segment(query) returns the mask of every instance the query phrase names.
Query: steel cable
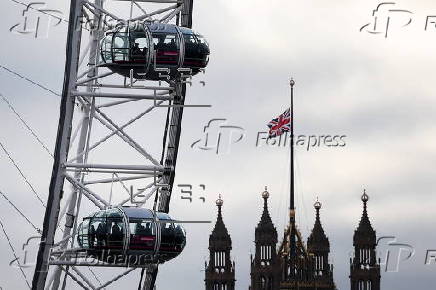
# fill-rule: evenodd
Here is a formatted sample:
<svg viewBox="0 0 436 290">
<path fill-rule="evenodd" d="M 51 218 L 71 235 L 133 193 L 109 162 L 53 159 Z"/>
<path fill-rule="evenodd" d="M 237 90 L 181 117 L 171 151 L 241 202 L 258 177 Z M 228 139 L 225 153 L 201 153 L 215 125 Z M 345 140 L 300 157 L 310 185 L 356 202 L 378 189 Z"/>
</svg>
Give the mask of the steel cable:
<svg viewBox="0 0 436 290">
<path fill-rule="evenodd" d="M 28 281 L 26 274 L 25 274 L 19 261 L 19 259 L 14 248 L 12 244 L 9 236 L 7 233 L 1 220 L 0 221 L 0 225 L 4 234 L 6 238 L 10 248 L 14 256 L 15 260 L 16 261 L 26 283 L 29 288 L 30 290 L 31 288 L 31 287 Z"/>
<path fill-rule="evenodd" d="M 31 222 L 29 218 L 19 209 L 18 208 L 0 189 L 0 193 L 3 197 L 24 219 L 39 233 L 41 233 L 41 230 Z"/>
<path fill-rule="evenodd" d="M 10 154 L 6 149 L 1 141 L 0 142 L 0 146 L 8 157 L 14 166 L 18 171 L 26 183 L 30 188 L 40 202 L 45 208 L 46 206 L 45 204 L 35 189 L 28 180 L 20 168 L 14 160 Z"/>
<path fill-rule="evenodd" d="M 0 93 L 0 95 L 5 103 L 6 103 L 11 110 L 19 119 L 28 130 L 36 139 L 37 141 L 52 158 L 54 158 L 54 156 L 50 151 L 46 145 L 42 141 L 34 131 L 28 124 L 15 109 L 10 102 L 5 96 Z"/>
</svg>

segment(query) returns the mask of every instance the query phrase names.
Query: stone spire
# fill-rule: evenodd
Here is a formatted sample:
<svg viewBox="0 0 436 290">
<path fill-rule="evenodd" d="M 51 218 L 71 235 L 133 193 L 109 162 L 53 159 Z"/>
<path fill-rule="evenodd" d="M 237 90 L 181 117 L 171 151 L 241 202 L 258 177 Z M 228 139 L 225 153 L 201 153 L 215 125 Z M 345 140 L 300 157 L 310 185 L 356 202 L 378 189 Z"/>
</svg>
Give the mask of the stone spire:
<svg viewBox="0 0 436 290">
<path fill-rule="evenodd" d="M 276 249 L 277 241 L 277 232 L 272 222 L 268 209 L 268 199 L 270 195 L 266 186 L 261 195 L 264 201 L 263 204 L 263 210 L 261 218 L 255 230 L 255 244 L 256 250 L 254 259 L 251 257 L 251 283 L 250 290 L 261 290 L 265 289 L 272 290 L 279 290 L 280 271 L 280 267 Z"/>
<path fill-rule="evenodd" d="M 330 246 L 329 240 L 326 235 L 322 226 L 320 216 L 320 211 L 322 207 L 321 202 L 317 199 L 314 206 L 316 213 L 315 221 L 314 226 L 310 235 L 307 241 L 307 250 L 311 258 L 312 266 L 314 277 L 313 279 L 327 287 L 327 289 L 335 289 L 335 285 L 333 279 L 333 266 L 329 264 L 329 260 Z"/>
<path fill-rule="evenodd" d="M 216 204 L 218 208 L 218 214 L 216 223 L 211 235 L 210 234 L 210 239 L 216 238 L 219 237 L 223 238 L 227 240 L 230 240 L 230 245 L 231 243 L 231 239 L 227 229 L 223 221 L 222 212 L 223 201 L 221 195 L 218 196 L 220 197 L 216 200 Z"/>
<path fill-rule="evenodd" d="M 369 200 L 369 196 L 366 193 L 366 189 L 361 197 L 363 204 L 363 213 L 359 225 L 355 231 L 353 239 L 354 251 L 354 257 L 350 259 L 350 278 L 351 290 L 367 289 L 376 290 L 380 290 L 380 285 L 381 275 L 380 266 L 376 256 L 377 250 L 376 251 L 377 242 L 376 233 L 370 222 L 367 211 L 367 204 Z"/>
<path fill-rule="evenodd" d="M 376 244 L 376 233 L 372 226 L 368 216 L 367 209 L 367 202 L 369 201 L 369 197 L 366 192 L 366 190 L 364 190 L 364 192 L 362 196 L 361 195 L 361 199 L 363 203 L 363 211 L 361 219 L 359 223 L 359 225 L 355 232 L 354 237 L 354 244 L 357 245 L 365 245 L 372 246 Z"/>
<path fill-rule="evenodd" d="M 320 210 L 322 207 L 321 201 L 320 203 L 318 199 L 317 200 L 314 205 L 314 207 L 316 211 L 316 217 L 314 226 L 310 235 L 307 243 L 309 252 L 313 251 L 317 251 L 321 250 L 329 252 L 329 241 L 325 233 L 321 223 L 320 216 Z"/>
<path fill-rule="evenodd" d="M 234 290 L 235 288 L 235 263 L 231 261 L 232 240 L 224 223 L 222 213 L 223 201 L 220 194 L 216 202 L 218 209 L 218 214 L 216 223 L 212 232 L 209 238 L 209 251 L 210 255 L 209 260 L 209 264 L 205 263 L 205 290 L 211 290 L 221 289 Z"/>
<path fill-rule="evenodd" d="M 268 208 L 268 199 L 270 195 L 268 191 L 266 186 L 265 185 L 265 189 L 262 193 L 262 197 L 264 200 L 263 212 L 260 220 L 256 229 L 256 230 L 260 229 L 265 230 L 275 231 L 275 229 L 270 216 Z"/>
</svg>

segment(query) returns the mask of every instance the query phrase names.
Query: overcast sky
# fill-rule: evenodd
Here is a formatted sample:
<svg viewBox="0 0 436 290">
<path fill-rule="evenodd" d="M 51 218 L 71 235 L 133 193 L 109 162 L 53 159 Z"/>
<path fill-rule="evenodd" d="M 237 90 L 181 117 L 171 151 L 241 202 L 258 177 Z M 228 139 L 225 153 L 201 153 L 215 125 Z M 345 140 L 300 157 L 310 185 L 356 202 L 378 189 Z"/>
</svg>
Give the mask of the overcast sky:
<svg viewBox="0 0 436 290">
<path fill-rule="evenodd" d="M 436 249 L 435 217 L 436 107 L 434 82 L 436 34 L 435 17 L 430 19 L 425 31 L 427 16 L 436 15 L 436 4 L 432 1 L 401 0 L 388 8 L 408 11 L 380 11 L 376 34 L 372 14 L 380 1 L 261 0 L 195 0 L 193 27 L 208 39 L 211 49 L 210 61 L 205 75 L 197 75 L 187 93 L 188 104 L 211 104 L 212 108 L 191 108 L 185 109 L 175 184 L 193 184 L 193 203 L 183 201 L 176 185 L 170 215 L 180 219 L 216 220 L 215 199 L 222 193 L 224 219 L 233 241 L 232 257 L 236 262 L 236 289 L 248 289 L 250 274 L 249 259 L 254 247 L 254 229 L 260 218 L 262 205 L 261 192 L 266 185 L 270 192 L 270 213 L 281 238 L 286 223 L 289 194 L 289 150 L 284 147 L 256 145 L 258 132 L 267 130 L 266 124 L 289 106 L 289 78 L 295 78 L 295 129 L 297 135 L 344 135 L 345 146 L 329 147 L 324 145 L 313 147 L 297 146 L 296 151 L 296 196 L 298 226 L 306 240 L 314 221 L 313 204 L 317 196 L 323 204 L 322 222 L 331 244 L 330 259 L 335 268 L 334 277 L 339 290 L 349 289 L 349 253 L 352 249 L 352 236 L 361 216 L 360 196 L 365 188 L 370 197 L 369 216 L 378 236 L 395 236 L 398 243 L 410 244 L 415 250 L 415 256 L 399 264 L 399 272 L 382 272 L 382 289 L 433 289 L 436 264 L 425 265 L 427 249 Z M 37 37 L 9 32 L 12 26 L 23 21 L 22 6 L 10 0 L 0 2 L 2 41 L 0 63 L 57 92 L 62 89 L 67 25 L 63 23 L 49 30 L 48 37 Z M 60 98 L 0 68 L 0 94 L 6 97 L 52 152 L 55 144 Z M 0 100 L 0 140 L 43 200 L 47 198 L 53 160 L 17 118 L 4 101 Z M 160 267 L 156 289 L 204 289 L 204 263 L 208 253 L 208 238 L 214 223 L 205 225 L 187 225 L 188 243 L 183 253 L 176 259 Z M 0 149 L 0 188 L 40 228 L 45 211 L 4 152 Z M 227 125 L 242 127 L 245 135 L 241 141 L 226 148 L 221 153 L 191 148 L 191 144 L 203 137 L 203 128 L 213 118 L 227 119 Z M 0 217 L 18 254 L 26 239 L 36 233 L 1 196 L 0 201 Z M 159 153 L 165 109 L 159 109 L 140 125 L 130 128 L 152 152 Z M 26 285 L 19 270 L 8 265 L 13 257 L 4 234 L 0 231 L 0 286 L 4 289 L 23 289 Z M 120 152 L 116 139 L 95 153 L 92 160 L 138 160 L 133 151 Z M 112 117 L 122 123 L 151 104 L 139 102 L 119 112 L 108 110 Z M 140 276 L 137 271 L 114 285 L 135 290 Z M 68 15 L 69 1 L 47 0 L 47 8 L 59 10 Z M 96 271 L 102 279 L 122 270 L 100 270 Z M 107 131 L 99 126 L 92 137 L 95 141 Z M 95 210 L 87 204 L 83 209 L 85 215 Z M 384 21 L 388 16 L 390 20 L 387 38 Z M 380 255 L 383 261 L 387 246 L 382 245 Z M 31 282 L 33 268 L 24 271 Z M 200 195 L 206 198 L 205 204 L 199 200 Z M 392 254 L 399 249 L 391 245 Z M 71 282 L 68 289 L 77 289 Z M 198 81 L 206 81 L 204 88 Z"/>
</svg>

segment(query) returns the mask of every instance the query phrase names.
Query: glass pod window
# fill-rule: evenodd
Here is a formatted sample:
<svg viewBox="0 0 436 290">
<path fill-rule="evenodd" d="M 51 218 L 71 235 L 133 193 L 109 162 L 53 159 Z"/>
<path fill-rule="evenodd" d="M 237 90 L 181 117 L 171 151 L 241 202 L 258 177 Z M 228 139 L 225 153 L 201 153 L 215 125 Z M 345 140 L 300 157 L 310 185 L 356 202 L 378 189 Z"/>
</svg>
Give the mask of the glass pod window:
<svg viewBox="0 0 436 290">
<path fill-rule="evenodd" d="M 105 213 L 103 210 L 102 212 L 98 212 L 95 216 L 90 219 L 89 236 L 89 247 L 91 248 L 102 249 L 107 247 L 107 240 L 108 226 L 107 226 Z"/>
<path fill-rule="evenodd" d="M 90 219 L 88 218 L 84 218 L 83 222 L 79 225 L 78 230 L 78 235 L 77 237 L 79 245 L 84 248 L 89 248 L 89 227 Z"/>
<path fill-rule="evenodd" d="M 175 244 L 176 250 L 180 250 L 180 251 L 185 247 L 186 241 L 186 233 L 183 227 L 179 224 L 174 224 L 175 228 L 174 234 L 175 236 Z"/>
<path fill-rule="evenodd" d="M 101 56 L 102 60 L 106 63 L 111 63 L 112 61 L 112 43 L 113 33 L 110 33 L 106 35 L 101 44 Z"/>
<path fill-rule="evenodd" d="M 113 61 L 116 62 L 125 62 L 129 60 L 129 46 L 130 48 L 128 34 L 124 32 L 118 32 L 114 34 L 112 44 L 112 49 Z"/>
<path fill-rule="evenodd" d="M 156 58 L 156 64 L 167 65 L 177 65 L 179 57 L 179 46 L 176 34 L 153 33 L 153 40 Z"/>
<path fill-rule="evenodd" d="M 107 239 L 108 247 L 115 250 L 118 249 L 122 249 L 124 244 L 125 228 L 122 216 L 118 209 L 112 209 L 107 211 L 106 221 L 108 228 L 108 232 Z"/>
<path fill-rule="evenodd" d="M 204 67 L 208 52 L 208 48 L 207 44 L 205 40 L 202 36 L 193 34 L 184 34 L 185 46 L 184 66 L 194 68 Z"/>
<path fill-rule="evenodd" d="M 186 34 L 184 35 L 185 45 L 185 50 L 184 65 L 188 66 L 193 64 L 198 57 L 198 45 L 197 40 L 193 34 Z"/>
<path fill-rule="evenodd" d="M 130 54 L 131 52 L 131 60 L 135 62 L 140 61 L 138 62 L 143 62 L 146 60 L 146 56 L 149 48 L 148 45 L 148 41 L 146 36 L 145 33 L 133 33 L 132 31 L 131 36 L 131 45 L 132 43 Z"/>
<path fill-rule="evenodd" d="M 202 44 L 203 47 L 209 47 L 209 45 L 205 38 L 201 35 L 197 34 L 195 35 L 198 40 L 199 43 Z"/>
<path fill-rule="evenodd" d="M 171 252 L 175 250 L 176 234 L 175 236 L 176 230 L 176 228 L 174 223 L 162 223 L 161 226 L 161 243 L 160 250 L 164 251 L 168 251 Z"/>
<path fill-rule="evenodd" d="M 130 249 L 137 250 L 148 250 L 153 251 L 155 246 L 156 237 L 156 233 L 154 225 L 153 220 L 147 219 L 130 219 L 129 223 L 130 233 Z"/>
</svg>

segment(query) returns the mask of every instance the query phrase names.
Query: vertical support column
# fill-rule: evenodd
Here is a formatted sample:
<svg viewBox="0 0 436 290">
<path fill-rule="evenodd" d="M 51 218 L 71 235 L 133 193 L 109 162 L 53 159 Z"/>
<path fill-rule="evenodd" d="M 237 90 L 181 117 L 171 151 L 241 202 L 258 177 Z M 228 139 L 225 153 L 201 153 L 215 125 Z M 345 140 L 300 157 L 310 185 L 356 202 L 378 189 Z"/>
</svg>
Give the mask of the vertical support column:
<svg viewBox="0 0 436 290">
<path fill-rule="evenodd" d="M 146 270 L 146 275 L 142 290 L 154 290 L 155 288 L 155 283 L 158 271 L 158 269 L 157 265 L 155 265 L 148 267 Z"/>
<path fill-rule="evenodd" d="M 66 56 L 65 74 L 63 90 L 60 109 L 60 114 L 53 168 L 46 210 L 44 218 L 44 224 L 32 285 L 32 290 L 42 290 L 44 289 L 49 267 L 49 260 L 51 249 L 53 245 L 58 221 L 61 200 L 63 193 L 64 178 L 65 169 L 63 165 L 66 161 L 68 156 L 72 122 L 74 110 L 75 98 L 71 94 L 75 87 L 77 76 L 77 72 L 81 39 L 82 0 L 71 0 L 67 43 Z"/>
<path fill-rule="evenodd" d="M 181 131 L 181 125 L 185 99 L 186 89 L 186 85 L 180 79 L 175 81 L 174 85 L 175 89 L 175 93 L 168 133 L 168 141 L 166 147 L 166 156 L 164 160 L 164 166 L 172 169 L 164 173 L 163 180 L 163 184 L 167 184 L 168 186 L 161 189 L 159 204 L 158 210 L 164 212 L 168 213 L 173 184 L 175 177 L 175 169 L 180 137 Z"/>
<path fill-rule="evenodd" d="M 160 194 L 158 210 L 164 212 L 168 212 L 175 175 L 176 160 L 179 146 L 179 142 L 182 124 L 183 106 L 185 104 L 186 86 L 182 81 L 182 79 L 177 79 L 174 84 L 175 90 L 175 99 L 174 99 L 169 130 L 168 135 L 168 143 L 166 146 L 166 156 L 164 161 L 164 165 L 172 168 L 170 172 L 165 173 L 163 177 L 163 184 L 168 184 L 168 187 L 164 187 L 160 190 Z M 181 12 L 181 26 L 192 28 L 192 22 L 193 0 L 184 0 L 183 4 L 183 8 Z"/>
<path fill-rule="evenodd" d="M 90 132 L 91 132 L 93 107 L 94 102 L 91 101 L 81 104 L 83 119 L 81 127 L 80 138 L 78 143 L 77 154 L 79 157 L 76 162 L 77 163 L 81 164 L 86 162 L 88 156 L 87 152 L 88 148 Z M 73 230 L 73 237 L 77 222 L 76 220 L 81 198 L 77 195 L 81 195 L 81 190 L 73 185 L 71 187 L 71 194 L 66 215 L 65 230 L 64 228 L 63 239 L 65 239 L 71 235 L 71 231 Z M 102 27 L 100 26 L 101 18 L 101 13 L 94 14 L 94 21 L 90 26 L 91 40 L 90 38 L 89 63 L 90 66 L 94 66 L 98 60 L 97 54 L 98 44 L 102 36 Z M 62 268 L 58 266 L 53 274 L 54 276 L 52 290 L 56 290 L 59 289 Z M 96 66 L 94 69 L 90 70 L 86 77 L 90 78 L 97 76 L 98 72 L 98 68 Z M 79 182 L 83 182 L 83 173 L 77 171 L 73 177 Z M 92 92 L 96 90 L 91 86 L 95 81 L 88 83 L 87 92 Z M 95 0 L 95 5 L 102 8 L 103 0 Z M 65 249 L 68 244 L 68 239 L 61 245 L 61 249 Z M 64 271 L 69 271 L 69 267 L 67 266 Z M 74 240 L 74 236 L 71 243 L 73 246 Z"/>
<path fill-rule="evenodd" d="M 168 136 L 168 142 L 165 160 L 164 161 L 164 165 L 173 169 L 164 175 L 163 179 L 163 183 L 170 186 L 161 189 L 158 211 L 169 212 L 169 206 L 175 174 L 176 158 L 177 158 L 179 142 L 181 130 L 181 125 L 186 92 L 186 85 L 181 79 L 177 79 L 174 84 L 176 96 L 173 105 Z M 184 0 L 183 7 L 181 14 L 181 26 L 185 27 L 192 28 L 193 0 Z"/>
<path fill-rule="evenodd" d="M 173 104 L 174 105 L 172 109 L 167 141 L 164 161 L 164 166 L 172 169 L 168 172 L 164 172 L 162 183 L 169 186 L 161 188 L 159 199 L 158 210 L 164 212 L 168 212 L 172 189 L 175 176 L 175 169 L 181 130 L 181 125 L 186 92 L 186 85 L 181 79 L 177 79 L 174 84 L 175 90 L 175 98 Z M 181 14 L 180 25 L 188 28 L 192 28 L 192 22 L 193 0 L 184 0 L 183 7 Z M 147 269 L 143 290 L 153 290 L 154 288 L 156 278 L 158 269 L 156 264 L 156 269 Z"/>
<path fill-rule="evenodd" d="M 181 26 L 189 28 L 192 28 L 192 20 L 193 4 L 193 0 L 184 0 L 183 8 L 181 14 L 182 14 L 181 21 Z"/>
</svg>

